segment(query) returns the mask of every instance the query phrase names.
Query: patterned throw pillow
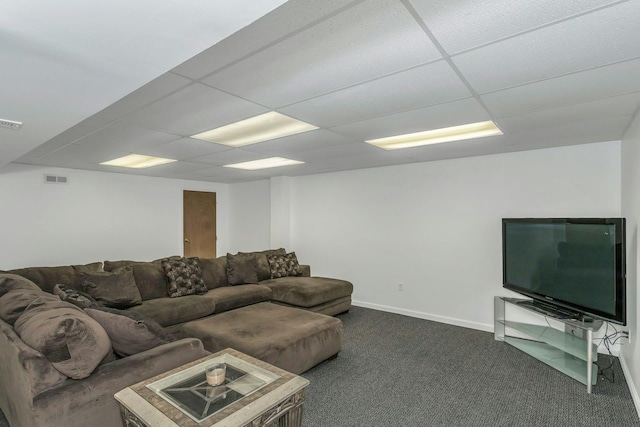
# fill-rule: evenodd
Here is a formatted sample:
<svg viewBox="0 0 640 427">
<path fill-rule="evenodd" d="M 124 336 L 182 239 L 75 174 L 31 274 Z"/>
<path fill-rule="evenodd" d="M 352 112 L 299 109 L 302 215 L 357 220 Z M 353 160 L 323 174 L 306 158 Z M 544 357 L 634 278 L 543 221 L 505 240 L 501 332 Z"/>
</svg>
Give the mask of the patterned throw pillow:
<svg viewBox="0 0 640 427">
<path fill-rule="evenodd" d="M 187 258 L 181 257 L 179 258 L 166 258 L 161 260 L 162 267 L 165 272 L 167 277 L 168 287 L 167 292 L 169 297 L 177 297 L 200 293 L 206 293 L 208 290 L 202 277 L 202 273 L 197 258 Z"/>
<path fill-rule="evenodd" d="M 271 273 L 271 278 L 276 278 L 292 276 L 301 276 L 302 274 L 295 252 L 292 252 L 284 255 L 267 255 Z"/>
<path fill-rule="evenodd" d="M 58 296 L 63 301 L 65 301 L 75 305 L 80 308 L 84 309 L 89 308 L 97 308 L 103 306 L 103 303 L 99 302 L 90 295 L 88 293 L 82 292 L 63 284 L 56 284 L 53 290 L 53 294 Z"/>
</svg>

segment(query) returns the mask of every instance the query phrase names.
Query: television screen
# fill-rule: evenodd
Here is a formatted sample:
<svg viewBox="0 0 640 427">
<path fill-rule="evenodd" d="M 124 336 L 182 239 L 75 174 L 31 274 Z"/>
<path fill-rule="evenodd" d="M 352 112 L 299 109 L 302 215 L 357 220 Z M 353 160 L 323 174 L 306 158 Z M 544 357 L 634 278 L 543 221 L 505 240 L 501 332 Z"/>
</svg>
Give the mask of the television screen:
<svg viewBox="0 0 640 427">
<path fill-rule="evenodd" d="M 625 271 L 624 218 L 600 219 L 577 219 L 559 218 L 539 219 L 527 218 L 523 219 L 503 219 L 503 287 L 525 295 L 588 315 L 626 325 L 625 298 Z"/>
</svg>

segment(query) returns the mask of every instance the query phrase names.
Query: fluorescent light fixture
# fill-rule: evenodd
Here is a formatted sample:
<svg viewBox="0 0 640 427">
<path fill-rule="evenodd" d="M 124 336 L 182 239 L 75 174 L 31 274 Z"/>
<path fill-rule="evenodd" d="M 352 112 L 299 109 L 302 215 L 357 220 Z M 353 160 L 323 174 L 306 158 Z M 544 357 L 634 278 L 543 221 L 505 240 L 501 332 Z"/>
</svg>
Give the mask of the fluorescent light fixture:
<svg viewBox="0 0 640 427">
<path fill-rule="evenodd" d="M 386 150 L 390 150 L 408 148 L 431 144 L 478 138 L 503 134 L 493 121 L 480 122 L 450 127 L 409 134 L 364 141 L 370 144 L 375 145 Z"/>
<path fill-rule="evenodd" d="M 255 170 L 262 169 L 285 166 L 299 164 L 303 164 L 304 162 L 289 159 L 278 157 L 272 157 L 259 160 L 245 162 L 239 163 L 234 164 L 224 165 L 224 167 L 235 168 L 247 170 Z"/>
<path fill-rule="evenodd" d="M 234 147 L 239 147 L 308 131 L 318 129 L 318 127 L 309 124 L 292 118 L 276 112 L 270 112 L 264 114 L 191 136 L 193 138 Z"/>
<path fill-rule="evenodd" d="M 169 163 L 174 162 L 177 160 L 156 157 L 144 155 L 136 154 L 131 154 L 126 156 L 108 161 L 100 163 L 102 165 L 115 166 L 133 168 L 146 168 Z"/>
</svg>

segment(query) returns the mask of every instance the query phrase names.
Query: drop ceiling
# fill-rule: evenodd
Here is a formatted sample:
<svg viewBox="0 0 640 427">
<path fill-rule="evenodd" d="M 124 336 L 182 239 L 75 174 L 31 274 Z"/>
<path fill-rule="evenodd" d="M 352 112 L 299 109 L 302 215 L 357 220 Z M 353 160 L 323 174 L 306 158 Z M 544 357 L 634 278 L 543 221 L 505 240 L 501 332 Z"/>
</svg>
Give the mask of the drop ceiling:
<svg viewBox="0 0 640 427">
<path fill-rule="evenodd" d="M 0 118 L 25 121 L 22 130 L 0 129 L 0 142 L 19 145 L 0 165 L 8 162 L 227 183 L 249 181 L 278 176 L 294 176 L 607 141 L 620 140 L 640 108 L 640 1 L 558 0 L 377 0 L 339 1 L 290 0 L 268 13 L 283 1 L 233 3 L 221 7 L 220 2 L 183 3 L 180 18 L 169 16 L 177 10 L 143 1 L 136 19 L 119 26 L 120 51 L 112 48 L 103 28 L 86 23 L 79 28 L 83 39 L 71 38 L 65 24 L 50 30 L 66 43 L 51 47 L 43 39 L 19 52 L 22 62 L 34 64 L 34 72 L 19 68 L 3 57 L 2 97 L 23 106 L 24 116 L 8 102 L 0 102 Z M 272 110 L 317 126 L 317 130 L 237 148 L 189 138 L 197 133 L 262 114 Z M 495 121 L 505 135 L 407 149 L 390 152 L 367 144 L 365 140 L 489 120 Z M 98 164 L 131 153 L 173 158 L 179 161 L 139 171 Z M 305 164 L 253 171 L 224 168 L 225 164 L 251 161 L 269 157 L 285 157 Z M 213 34 L 203 23 L 203 15 L 217 24 L 228 24 L 224 31 Z M 147 30 L 159 35 L 158 43 L 126 44 L 138 37 L 150 38 Z M 33 29 L 24 15 L 20 35 L 26 40 Z M 87 65 L 86 54 L 101 57 L 104 50 L 110 55 Z M 20 43 L 16 35 L 8 40 L 17 52 Z M 56 14 L 69 25 L 83 17 L 69 18 Z M 109 86 L 124 75 L 127 84 Z M 110 12 L 115 24 L 121 17 Z M 57 9 L 43 2 L 42 9 Z M 83 14 L 94 13 L 86 6 Z"/>
</svg>

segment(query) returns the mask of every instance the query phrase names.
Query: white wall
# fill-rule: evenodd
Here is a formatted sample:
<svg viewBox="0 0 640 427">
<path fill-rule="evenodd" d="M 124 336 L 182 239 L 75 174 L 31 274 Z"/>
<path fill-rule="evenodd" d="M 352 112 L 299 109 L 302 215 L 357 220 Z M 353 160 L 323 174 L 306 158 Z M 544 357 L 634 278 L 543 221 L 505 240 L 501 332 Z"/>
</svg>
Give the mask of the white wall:
<svg viewBox="0 0 640 427">
<path fill-rule="evenodd" d="M 245 183 L 231 184 L 229 192 L 230 208 L 229 231 L 231 238 L 228 251 L 232 253 L 263 250 L 271 248 L 271 227 L 270 220 L 271 216 L 270 205 L 270 182 L 266 180 Z"/>
<path fill-rule="evenodd" d="M 0 234 L 2 241 L 0 248 L 0 270 L 31 266 L 78 264 L 98 261 L 122 259 L 148 260 L 183 253 L 182 208 L 183 190 L 208 191 L 217 192 L 217 253 L 226 253 L 229 241 L 228 222 L 228 185 L 202 182 L 64 169 L 48 168 L 11 164 L 0 169 Z M 44 184 L 44 173 L 69 177 L 69 184 Z"/>
<path fill-rule="evenodd" d="M 354 300 L 363 305 L 486 330 L 493 329 L 493 297 L 498 294 L 510 294 L 502 289 L 501 254 L 501 217 L 610 217 L 620 216 L 620 142 L 604 143 L 353 171 L 294 178 L 292 188 L 292 246 L 301 262 L 311 265 L 313 275 L 343 278 L 355 283 Z M 398 283 L 403 283 L 404 291 L 398 291 Z"/>
<path fill-rule="evenodd" d="M 640 332 L 640 320 L 637 314 L 637 310 L 640 305 L 640 296 L 638 290 L 638 273 L 640 268 L 638 245 L 638 229 L 640 222 L 640 118 L 638 115 L 622 141 L 622 213 L 627 219 L 627 295 L 628 325 L 631 332 L 631 343 L 622 346 L 621 360 L 637 409 L 640 415 L 640 346 L 638 342 L 638 332 Z"/>
</svg>

